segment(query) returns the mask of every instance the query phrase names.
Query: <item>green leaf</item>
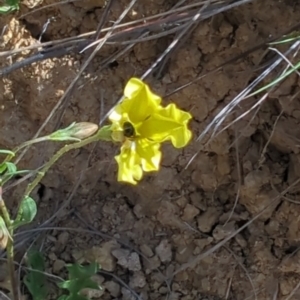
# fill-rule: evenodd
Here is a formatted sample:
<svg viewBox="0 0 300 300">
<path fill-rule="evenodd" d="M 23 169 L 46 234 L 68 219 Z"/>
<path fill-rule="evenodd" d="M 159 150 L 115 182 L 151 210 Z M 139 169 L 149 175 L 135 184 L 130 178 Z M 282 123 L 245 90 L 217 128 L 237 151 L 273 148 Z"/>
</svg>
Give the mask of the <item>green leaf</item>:
<svg viewBox="0 0 300 300">
<path fill-rule="evenodd" d="M 89 265 L 85 266 L 76 263 L 67 265 L 68 272 L 68 276 L 69 280 L 67 280 L 58 284 L 59 288 L 65 289 L 69 291 L 69 295 L 65 295 L 61 296 L 58 300 L 88 300 L 87 298 L 80 295 L 81 291 L 86 288 L 96 289 L 98 290 L 102 288 L 95 282 L 90 279 L 90 277 L 96 274 L 100 266 L 96 262 Z"/>
<path fill-rule="evenodd" d="M 0 12 L 1 14 L 5 14 L 11 12 L 12 10 L 11 6 L 5 5 L 1 6 L 0 7 Z"/>
<path fill-rule="evenodd" d="M 12 225 L 14 229 L 18 228 L 21 225 L 27 224 L 31 222 L 34 218 L 36 216 L 37 210 L 36 202 L 31 198 L 31 197 L 27 196 L 22 200 L 19 210 L 18 215 L 19 216 L 17 221 L 16 219 Z"/>
<path fill-rule="evenodd" d="M 2 173 L 6 171 L 12 174 L 16 172 L 17 170 L 17 169 L 16 165 L 10 162 L 4 162 L 6 163 L 2 163 L 0 166 L 0 173 Z"/>
<path fill-rule="evenodd" d="M 94 282 L 90 279 L 89 278 L 87 279 L 76 279 L 68 280 L 58 284 L 59 287 L 73 292 L 74 293 L 79 293 L 82 289 L 87 288 L 95 289 L 99 289 L 99 288 L 98 284 Z"/>
<path fill-rule="evenodd" d="M 39 251 L 32 250 L 28 254 L 27 258 L 27 262 L 28 266 L 32 269 L 28 273 L 24 278 L 24 283 L 26 286 L 31 295 L 33 300 L 42 300 L 46 299 L 48 292 L 46 286 L 46 278 L 45 274 L 41 273 L 45 271 L 45 264 L 43 256 Z"/>
<path fill-rule="evenodd" d="M 7 169 L 6 163 L 1 163 L 0 166 L 0 174 L 4 173 L 6 171 L 4 170 L 8 170 Z"/>
<path fill-rule="evenodd" d="M 15 10 L 18 10 L 19 8 L 19 2 L 21 1 L 17 0 L 6 0 L 5 2 L 4 0 L 4 5 L 0 6 L 0 13 L 5 14 L 9 13 Z"/>
<path fill-rule="evenodd" d="M 9 180 L 18 173 L 16 165 L 10 162 L 7 162 L 0 164 L 0 184 L 3 184 Z"/>
<path fill-rule="evenodd" d="M 18 10 L 19 9 L 19 5 L 11 5 L 13 6 L 7 5 L 2 5 L 4 6 L 0 6 L 0 14 L 7 14 L 15 10 Z"/>
<path fill-rule="evenodd" d="M 67 265 L 67 267 L 69 274 L 69 279 L 81 279 L 88 278 L 94 275 L 98 272 L 99 268 L 99 265 L 96 263 L 92 263 L 89 265 L 85 266 L 75 263 L 76 264 L 71 264 Z"/>
<path fill-rule="evenodd" d="M 12 6 L 17 6 L 19 4 L 20 0 L 6 0 L 6 4 Z"/>
</svg>

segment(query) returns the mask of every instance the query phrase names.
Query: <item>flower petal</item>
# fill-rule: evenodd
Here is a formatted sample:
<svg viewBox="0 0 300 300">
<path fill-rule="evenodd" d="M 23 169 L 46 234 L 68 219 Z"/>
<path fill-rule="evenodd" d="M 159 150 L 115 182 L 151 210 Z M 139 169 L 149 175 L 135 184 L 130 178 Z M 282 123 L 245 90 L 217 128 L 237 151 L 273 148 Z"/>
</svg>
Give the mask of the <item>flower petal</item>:
<svg viewBox="0 0 300 300">
<path fill-rule="evenodd" d="M 167 140 L 171 140 L 174 147 L 179 148 L 186 146 L 190 140 L 192 135 L 190 131 L 187 126 L 188 122 L 192 117 L 189 113 L 181 110 L 177 108 L 175 104 L 171 104 L 164 108 L 161 108 L 151 115 L 151 117 L 142 123 L 137 130 L 140 135 L 145 138 L 152 140 L 157 143 L 160 143 Z"/>
<path fill-rule="evenodd" d="M 124 96 L 126 97 L 124 101 L 120 104 L 122 112 L 126 112 L 130 120 L 133 124 L 136 123 L 143 122 L 151 114 L 160 107 L 161 98 L 150 90 L 149 86 L 139 79 L 137 78 L 131 78 L 128 82 L 124 90 Z"/>
<path fill-rule="evenodd" d="M 120 181 L 130 183 L 136 185 L 138 180 L 142 179 L 143 171 L 141 166 L 141 162 L 140 158 L 135 150 L 131 147 L 128 147 L 126 144 L 121 147 L 121 153 L 117 156 L 115 158 L 118 164 L 118 181 Z"/>
<path fill-rule="evenodd" d="M 117 156 L 115 158 L 118 164 L 118 181 L 128 182 L 135 185 L 143 176 L 143 172 L 158 171 L 161 159 L 160 144 L 156 143 L 152 143 L 144 139 L 133 142 L 127 140 L 121 148 L 121 153 Z"/>
<path fill-rule="evenodd" d="M 151 171 L 155 171 L 159 170 L 160 160 L 161 162 L 161 157 L 160 144 L 158 143 L 149 142 L 147 139 L 139 139 L 141 140 L 137 140 L 136 146 L 136 150 L 141 160 L 142 167 L 143 171 L 147 172 Z"/>
</svg>

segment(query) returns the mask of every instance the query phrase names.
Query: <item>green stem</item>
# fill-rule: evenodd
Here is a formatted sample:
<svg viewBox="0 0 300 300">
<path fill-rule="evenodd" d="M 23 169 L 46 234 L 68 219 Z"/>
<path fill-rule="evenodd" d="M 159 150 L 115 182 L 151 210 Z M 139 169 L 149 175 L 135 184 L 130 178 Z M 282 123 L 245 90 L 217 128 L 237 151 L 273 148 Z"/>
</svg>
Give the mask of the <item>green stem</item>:
<svg viewBox="0 0 300 300">
<path fill-rule="evenodd" d="M 18 300 L 19 298 L 18 288 L 15 275 L 14 260 L 14 247 L 12 237 L 13 239 L 13 232 L 12 223 L 8 210 L 2 197 L 2 187 L 0 187 L 0 211 L 2 215 L 3 219 L 8 230 L 9 236 L 8 241 L 6 246 L 7 256 L 7 260 L 9 273 L 12 290 L 14 300 Z"/>
<path fill-rule="evenodd" d="M 53 156 L 44 166 L 40 171 L 34 180 L 29 184 L 28 185 L 25 191 L 23 198 L 24 198 L 30 195 L 31 193 L 39 183 L 47 172 L 59 158 L 69 151 L 72 150 L 80 148 L 89 144 L 93 142 L 98 142 L 96 141 L 102 140 L 106 141 L 110 140 L 110 136 L 106 130 L 105 131 L 105 127 L 101 128 L 100 128 L 96 134 L 79 142 L 73 144 L 67 145 L 63 147 L 55 154 Z M 22 216 L 22 212 L 19 208 L 18 213 L 15 222 L 20 221 L 20 220 Z"/>
<path fill-rule="evenodd" d="M 28 141 L 27 141 L 23 143 L 19 146 L 12 150 L 13 154 L 8 154 L 4 161 L 4 162 L 8 162 L 9 161 L 14 157 L 17 152 L 24 148 L 33 144 L 49 140 L 49 136 L 46 136 L 38 138 Z"/>
<path fill-rule="evenodd" d="M 7 245 L 7 260 L 11 282 L 13 297 L 14 300 L 19 300 L 19 296 L 18 287 L 15 275 L 14 258 L 14 250 L 13 239 L 12 241 L 9 237 Z M 10 233 L 11 237 L 13 234 L 13 230 L 11 230 Z"/>
</svg>

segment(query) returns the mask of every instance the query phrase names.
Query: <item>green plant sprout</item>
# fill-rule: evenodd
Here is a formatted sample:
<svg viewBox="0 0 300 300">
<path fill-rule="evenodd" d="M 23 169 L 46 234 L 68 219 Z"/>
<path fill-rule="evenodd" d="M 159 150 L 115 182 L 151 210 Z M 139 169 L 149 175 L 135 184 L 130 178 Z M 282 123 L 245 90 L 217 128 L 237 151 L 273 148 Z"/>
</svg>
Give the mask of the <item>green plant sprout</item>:
<svg viewBox="0 0 300 300">
<path fill-rule="evenodd" d="M 30 269 L 28 273 L 24 276 L 24 283 L 26 286 L 31 295 L 33 300 L 42 300 L 46 299 L 48 292 L 46 284 L 46 280 L 47 278 L 45 274 L 44 275 L 45 269 L 45 263 L 43 255 L 38 251 L 34 250 L 28 252 L 27 259 L 27 264 Z"/>
<path fill-rule="evenodd" d="M 251 97 L 260 93 L 272 87 L 282 81 L 290 75 L 299 70 L 300 68 L 300 62 L 297 63 L 297 64 L 293 66 L 289 66 L 280 76 L 276 78 L 271 82 L 270 83 L 263 86 L 263 87 L 248 95 L 247 98 Z"/>
<path fill-rule="evenodd" d="M 260 88 L 248 95 L 247 95 L 246 99 L 256 95 L 261 93 L 273 87 L 277 84 L 281 82 L 289 76 L 296 72 L 300 71 L 300 61 L 297 61 L 295 65 L 289 64 L 289 65 L 280 75 L 271 81 L 270 83 L 266 84 Z M 271 46 L 280 45 L 289 43 L 297 41 L 300 41 L 300 35 L 298 31 L 296 31 L 284 37 L 280 40 L 268 44 Z M 271 49 L 273 48 L 268 48 Z"/>
<path fill-rule="evenodd" d="M 4 2 L 1 6 L 0 4 L 0 14 L 7 14 L 14 11 L 19 9 L 19 4 L 20 0 L 4 0 Z"/>
<path fill-rule="evenodd" d="M 80 266 L 82 265 L 76 263 L 67 265 L 68 275 L 69 279 L 58 284 L 59 287 L 68 291 L 68 295 L 63 295 L 58 298 L 58 300 L 89 300 L 89 299 L 81 295 L 82 291 L 87 288 L 98 290 L 102 289 L 98 284 L 90 278 L 97 273 L 99 269 L 99 265 L 97 263 L 93 263 L 89 265 L 85 266 Z"/>
<path fill-rule="evenodd" d="M 293 32 L 288 35 L 283 36 L 279 41 L 275 41 L 268 44 L 270 45 L 277 45 L 289 43 L 299 39 L 300 37 L 300 33 L 299 31 L 295 31 Z"/>
<path fill-rule="evenodd" d="M 77 263 L 66 265 L 68 273 L 68 279 L 58 283 L 57 285 L 60 290 L 66 290 L 67 294 L 64 294 L 59 297 L 58 300 L 89 300 L 89 299 L 81 295 L 84 289 L 91 288 L 89 289 L 101 290 L 102 288 L 90 278 L 97 273 L 99 269 L 99 265 L 96 263 L 92 263 L 86 266 L 83 266 Z M 28 253 L 27 258 L 27 264 L 30 269 L 24 277 L 24 283 L 32 297 L 33 300 L 42 300 L 47 299 L 48 293 L 49 293 L 47 285 L 47 277 L 45 273 L 45 263 L 44 258 L 41 252 L 33 250 Z"/>
<path fill-rule="evenodd" d="M 159 171 L 162 154 L 160 150 L 161 142 L 170 141 L 175 148 L 181 148 L 187 145 L 192 135 L 188 127 L 188 122 L 192 117 L 189 113 L 179 109 L 173 103 L 164 108 L 161 104 L 162 99 L 154 93 L 150 89 L 144 82 L 137 78 L 130 78 L 124 90 L 125 99 L 115 107 L 109 116 L 110 124 L 100 128 L 95 124 L 87 122 L 73 123 L 64 129 L 60 129 L 48 135 L 27 141 L 12 150 L 0 150 L 0 154 L 6 156 L 0 165 L 0 248 L 6 249 L 9 275 L 12 288 L 13 300 L 19 299 L 19 292 L 15 277 L 14 260 L 14 247 L 13 243 L 14 231 L 23 225 L 31 223 L 37 214 L 36 202 L 30 196 L 33 191 L 48 171 L 63 155 L 72 150 L 81 148 L 91 143 L 101 141 L 108 141 L 121 144 L 120 154 L 115 157 L 118 164 L 118 181 L 133 184 L 141 180 L 144 172 Z M 29 170 L 18 170 L 13 160 L 21 149 L 45 141 L 66 143 L 52 156 L 36 174 L 34 179 L 27 186 L 23 194 L 15 218 L 11 215 L 5 203 L 5 197 L 3 193 L 3 186 L 14 176 L 30 172 Z M 87 267 L 75 264 L 68 266 L 69 280 L 59 284 L 60 287 L 69 291 L 69 295 L 62 295 L 58 300 L 87 300 L 79 293 L 82 288 L 100 288 L 88 278 L 98 271 L 99 266 L 93 264 Z M 30 292 L 35 294 L 34 300 L 43 299 L 44 291 L 42 277 L 36 286 L 32 286 L 37 274 L 31 273 L 25 277 L 25 284 Z M 29 256 L 29 265 L 37 271 L 43 269 L 42 259 L 36 252 Z M 12 4 L 13 1 L 6 1 Z"/>
</svg>

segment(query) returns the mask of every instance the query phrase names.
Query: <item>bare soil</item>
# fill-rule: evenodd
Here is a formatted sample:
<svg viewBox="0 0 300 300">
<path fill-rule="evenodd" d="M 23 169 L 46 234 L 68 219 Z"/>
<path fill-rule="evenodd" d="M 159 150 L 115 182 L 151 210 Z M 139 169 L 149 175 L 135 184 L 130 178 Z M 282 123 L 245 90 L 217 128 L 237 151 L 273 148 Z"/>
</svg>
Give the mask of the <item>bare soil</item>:
<svg viewBox="0 0 300 300">
<path fill-rule="evenodd" d="M 283 198 L 279 194 L 293 184 L 300 176 L 300 156 L 299 152 L 300 122 L 299 82 L 297 74 L 290 76 L 264 103 L 254 118 L 247 116 L 217 137 L 205 148 L 195 141 L 198 135 L 215 115 L 255 78 L 255 71 L 265 60 L 265 48 L 261 48 L 247 56 L 165 99 L 166 103 L 172 101 L 182 108 L 191 112 L 194 118 L 191 126 L 194 133 L 194 142 L 183 150 L 173 149 L 169 144 L 163 147 L 164 156 L 160 172 L 148 175 L 135 187 L 116 182 L 116 165 L 113 158 L 119 148 L 110 144 L 93 145 L 66 155 L 46 175 L 34 196 L 39 206 L 39 212 L 34 225 L 21 229 L 15 238 L 20 259 L 33 240 L 47 256 L 48 272 L 61 276 L 64 264 L 76 261 L 83 263 L 98 261 L 104 270 L 96 279 L 105 287 L 101 293 L 90 295 L 97 299 L 147 299 L 187 300 L 192 299 L 300 299 L 300 288 L 292 297 L 287 298 L 298 285 L 300 278 L 300 259 L 298 249 L 300 241 L 300 207 L 297 201 L 300 185 L 296 183 Z M 159 94 L 165 95 L 195 78 L 202 72 L 209 71 L 272 36 L 276 36 L 299 21 L 300 1 L 257 0 L 200 22 L 180 48 L 172 54 L 159 80 L 150 80 L 151 87 Z M 90 52 L 36 62 L 0 78 L 0 148 L 9 149 L 33 137 L 74 78 Z M 126 81 L 133 76 L 140 76 L 172 41 L 172 36 L 138 44 L 104 69 L 100 69 L 101 62 L 117 50 L 119 46 L 105 45 L 81 77 L 68 102 L 59 126 L 66 126 L 75 121 L 88 121 L 96 123 L 114 104 L 121 95 Z M 1 51 L 21 48 L 36 43 L 46 23 L 50 22 L 41 41 L 52 41 L 96 30 L 104 11 L 105 1 L 79 1 L 56 5 L 34 12 L 38 8 L 58 2 L 53 0 L 29 1 L 22 3 L 20 12 L 0 18 L 0 30 L 4 29 L 0 42 Z M 41 166 L 58 148 L 58 144 L 45 143 L 31 148 L 19 163 L 19 167 L 33 170 Z M 169 10 L 177 1 L 161 1 L 139 0 L 124 22 L 139 19 Z M 276 197 L 276 201 L 258 219 L 220 248 L 193 265 L 172 276 L 179 268 L 192 261 L 252 218 Z M 116 21 L 129 1 L 119 0 L 113 6 L 107 20 Z M 28 56 L 29 50 L 8 58 L 0 57 L 1 67 L 7 66 Z M 15 208 L 24 184 L 13 188 L 10 205 Z M 50 133 L 58 122 L 59 111 L 47 125 L 43 133 Z M 231 120 L 253 104 L 256 99 L 251 99 L 237 110 Z M 201 151 L 185 171 L 184 168 L 197 151 Z M 41 230 L 44 222 L 55 229 Z M 55 286 L 50 299 L 57 299 Z M 81 184 L 73 193 L 79 178 Z M 27 228 L 40 229 L 29 233 Z M 233 142 L 240 135 L 238 142 Z"/>
</svg>

